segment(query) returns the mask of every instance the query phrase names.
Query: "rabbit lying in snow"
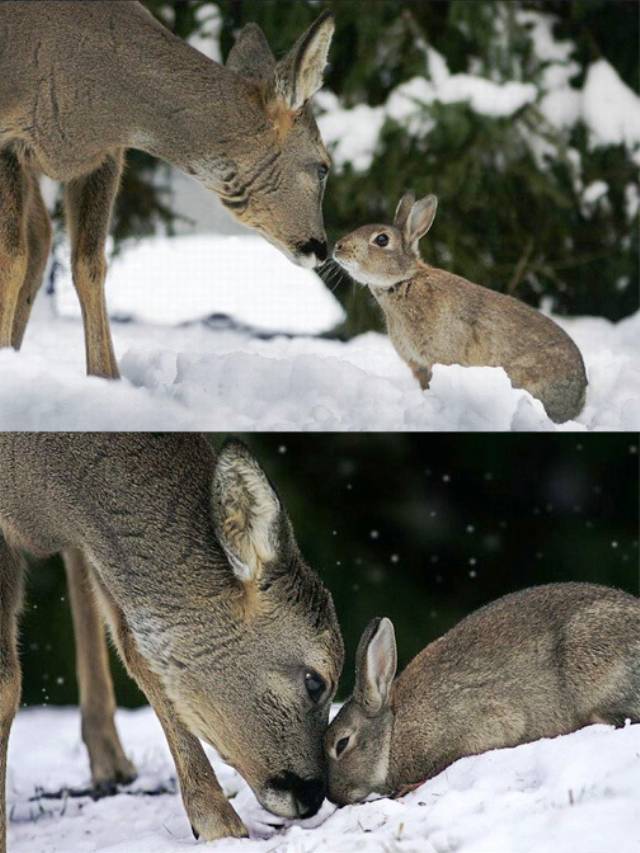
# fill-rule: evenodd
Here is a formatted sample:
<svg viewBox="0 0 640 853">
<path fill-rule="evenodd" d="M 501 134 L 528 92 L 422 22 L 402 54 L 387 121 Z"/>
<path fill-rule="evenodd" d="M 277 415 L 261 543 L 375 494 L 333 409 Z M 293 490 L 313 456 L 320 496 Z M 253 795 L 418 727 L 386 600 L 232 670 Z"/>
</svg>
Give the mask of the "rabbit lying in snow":
<svg viewBox="0 0 640 853">
<path fill-rule="evenodd" d="M 329 765 L 329 798 L 338 804 L 358 802 L 371 793 L 396 794 L 433 776 L 460 757 L 566 733 L 595 722 L 623 725 L 626 718 L 640 723 L 640 599 L 614 589 L 582 583 L 548 584 L 509 595 L 477 610 L 417 655 L 395 681 L 396 649 L 393 625 L 389 619 L 373 619 L 363 634 L 357 651 L 355 690 L 325 733 L 325 748 Z"/>
<path fill-rule="evenodd" d="M 515 387 L 523 388 L 542 401 L 550 418 L 559 423 L 575 417 L 583 408 L 587 381 L 583 361 L 578 348 L 565 332 L 551 320 L 534 309 L 511 297 L 474 284 L 454 274 L 429 266 L 421 260 L 418 243 L 433 224 L 438 200 L 432 194 L 416 202 L 412 193 L 403 196 L 397 208 L 393 225 L 366 225 L 339 240 L 335 247 L 334 258 L 356 281 L 368 285 L 385 314 L 389 336 L 400 356 L 407 362 L 423 389 L 428 388 L 434 363 L 470 366 L 502 366 Z"/>
</svg>

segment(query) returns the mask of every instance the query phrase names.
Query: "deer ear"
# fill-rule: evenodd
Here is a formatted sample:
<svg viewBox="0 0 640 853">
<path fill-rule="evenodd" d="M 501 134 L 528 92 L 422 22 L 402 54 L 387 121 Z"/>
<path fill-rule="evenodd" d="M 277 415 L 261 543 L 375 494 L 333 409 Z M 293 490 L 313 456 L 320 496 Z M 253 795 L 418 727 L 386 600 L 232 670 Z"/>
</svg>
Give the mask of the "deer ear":
<svg viewBox="0 0 640 853">
<path fill-rule="evenodd" d="M 419 256 L 418 242 L 428 232 L 432 225 L 436 214 L 438 201 L 436 195 L 429 195 L 416 202 L 412 207 L 406 221 L 403 232 L 403 237 L 408 248 L 417 256 Z"/>
<path fill-rule="evenodd" d="M 394 217 L 394 223 L 395 227 L 402 231 L 406 223 L 407 219 L 416 200 L 413 192 L 407 192 L 401 198 L 397 206 Z"/>
<path fill-rule="evenodd" d="M 323 85 L 323 74 L 327 61 L 328 54 L 335 27 L 333 14 L 326 10 L 298 40 L 291 50 L 277 65 L 275 71 L 275 96 L 283 100 L 289 110 L 298 111 Z"/>
<path fill-rule="evenodd" d="M 226 67 L 243 76 L 251 78 L 257 81 L 262 81 L 272 79 L 276 63 L 271 49 L 261 28 L 256 23 L 249 23 L 240 32 L 227 58 Z"/>
<path fill-rule="evenodd" d="M 377 714 L 389 703 L 391 687 L 397 668 L 397 653 L 394 628 L 391 620 L 385 617 L 373 619 L 363 633 L 356 655 L 356 673 L 354 698 L 369 714 Z"/>
<path fill-rule="evenodd" d="M 236 577 L 244 583 L 259 582 L 266 566 L 277 558 L 280 552 L 281 533 L 285 519 L 279 498 L 263 470 L 244 444 L 236 440 L 229 440 L 223 447 L 217 459 L 211 489 L 211 510 L 216 534 Z"/>
</svg>

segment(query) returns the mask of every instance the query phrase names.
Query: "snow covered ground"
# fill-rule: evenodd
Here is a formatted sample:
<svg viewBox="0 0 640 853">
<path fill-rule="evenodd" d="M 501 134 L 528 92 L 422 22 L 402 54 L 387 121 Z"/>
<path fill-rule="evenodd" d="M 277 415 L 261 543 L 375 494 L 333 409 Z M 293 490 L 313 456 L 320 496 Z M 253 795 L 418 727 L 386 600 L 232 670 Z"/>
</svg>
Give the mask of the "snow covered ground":
<svg viewBox="0 0 640 853">
<path fill-rule="evenodd" d="M 256 275 L 232 279 L 233 286 L 206 296 L 203 281 L 195 277 L 193 295 L 189 297 L 189 275 L 180 278 L 170 249 L 157 253 L 155 268 L 143 244 L 130 265 L 129 289 L 119 261 L 107 288 L 114 316 L 142 317 L 148 321 L 113 322 L 114 342 L 124 380 L 115 383 L 85 376 L 83 335 L 73 292 L 63 285 L 55 309 L 52 298 L 40 294 L 21 352 L 0 350 L 0 430 L 67 430 L 171 429 L 180 430 L 556 430 L 540 404 L 526 392 L 514 390 L 500 368 L 435 367 L 431 389 L 424 394 L 385 336 L 370 332 L 346 343 L 309 336 L 341 319 L 342 309 L 314 273 L 294 267 L 257 237 L 254 244 L 273 253 L 296 280 L 279 281 L 277 275 L 256 281 Z M 560 426 L 565 430 L 640 430 L 640 312 L 616 324 L 595 317 L 559 321 L 574 338 L 583 353 L 589 377 L 587 405 L 577 420 Z M 264 338 L 201 321 L 217 303 L 239 323 L 255 323 L 262 314 L 264 327 L 304 333 L 308 336 Z M 168 288 L 172 268 L 182 289 Z M 180 240 L 252 240 L 230 238 L 173 238 Z M 172 317 L 184 321 L 181 325 L 168 325 Z M 146 265 L 137 266 L 136 256 L 146 258 Z M 206 279 L 216 280 L 206 264 Z"/>
<path fill-rule="evenodd" d="M 617 730 L 604 726 L 592 726 L 574 734 L 463 759 L 401 800 L 383 799 L 337 810 L 327 801 L 316 817 L 300 823 L 284 822 L 262 810 L 244 781 L 209 750 L 222 786 L 249 829 L 251 840 L 221 840 L 210 848 L 221 853 L 307 853 L 323 851 L 334 853 L 454 853 L 605 853 L 638 853 L 640 846 L 640 725 Z M 150 708 L 118 712 L 118 722 L 126 750 L 138 765 L 140 777 L 119 795 L 94 802 L 88 796 L 51 799 L 42 794 L 88 785 L 88 763 L 79 734 L 79 718 L 76 709 L 32 709 L 19 713 L 11 735 L 7 792 L 10 816 L 9 853 L 90 853 L 176 853 L 204 845 L 195 843 L 175 786 L 174 769 L 159 724 Z"/>
</svg>

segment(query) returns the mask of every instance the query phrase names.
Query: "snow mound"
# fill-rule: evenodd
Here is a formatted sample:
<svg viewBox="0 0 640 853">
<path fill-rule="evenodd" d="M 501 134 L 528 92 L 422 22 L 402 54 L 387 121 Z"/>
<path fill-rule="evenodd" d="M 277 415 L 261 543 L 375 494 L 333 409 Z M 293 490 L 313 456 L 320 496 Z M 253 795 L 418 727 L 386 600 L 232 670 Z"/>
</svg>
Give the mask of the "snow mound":
<svg viewBox="0 0 640 853">
<path fill-rule="evenodd" d="M 330 330 L 344 319 L 344 311 L 315 272 L 293 265 L 280 251 L 258 236 L 235 236 L 210 234 L 147 238 L 127 246 L 110 263 L 107 284 L 107 297 L 111 316 L 152 323 L 173 325 L 217 315 L 229 316 L 239 323 L 261 331 L 307 334 L 317 334 Z M 67 248 L 56 278 L 56 301 L 60 316 L 80 318 L 80 309 L 71 278 Z"/>
<path fill-rule="evenodd" d="M 242 778 L 205 746 L 223 788 L 250 831 L 251 840 L 219 840 L 214 849 L 220 853 L 236 851 L 308 853 L 324 850 L 352 853 L 451 853 L 574 853 L 601 853 L 605 850 L 633 853 L 640 847 L 640 725 L 617 730 L 598 724 L 569 735 L 462 759 L 412 793 L 398 800 L 382 799 L 336 810 L 328 801 L 314 818 L 296 823 L 276 818 L 263 810 Z M 51 853 L 55 851 L 117 853 L 176 853 L 197 847 L 175 786 L 174 768 L 159 723 L 150 708 L 118 712 L 117 722 L 126 750 L 138 766 L 140 777 L 116 796 L 93 802 L 89 797 L 49 799 L 40 795 L 66 788 L 85 788 L 89 782 L 88 760 L 80 738 L 79 714 L 75 709 L 32 709 L 18 713 L 9 744 L 8 786 L 9 848 L 14 853 Z"/>
<path fill-rule="evenodd" d="M 84 376 L 84 348 L 81 322 L 56 317 L 46 298 L 40 297 L 21 352 L 0 350 L 0 430 L 66 430 L 312 430 L 423 431 L 436 430 L 640 430 L 640 312 L 617 324 L 598 318 L 577 318 L 559 321 L 579 345 L 585 359 L 589 379 L 586 406 L 576 420 L 557 426 L 547 418 L 541 403 L 522 390 L 513 389 L 503 369 L 436 365 L 430 390 L 423 393 L 385 335 L 366 333 L 347 342 L 309 337 L 259 339 L 242 332 L 215 330 L 201 323 L 176 327 L 126 323 L 113 323 L 115 349 L 123 377 L 120 383 Z"/>
</svg>

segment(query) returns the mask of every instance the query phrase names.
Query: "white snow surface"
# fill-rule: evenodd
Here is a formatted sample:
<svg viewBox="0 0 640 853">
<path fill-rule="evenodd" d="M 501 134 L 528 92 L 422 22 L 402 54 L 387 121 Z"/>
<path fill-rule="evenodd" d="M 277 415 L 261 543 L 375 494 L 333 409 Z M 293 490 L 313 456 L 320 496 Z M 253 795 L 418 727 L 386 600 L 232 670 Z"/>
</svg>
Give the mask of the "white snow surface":
<svg viewBox="0 0 640 853">
<path fill-rule="evenodd" d="M 257 330 L 302 334 L 316 334 L 331 330 L 344 319 L 343 309 L 315 273 L 291 263 L 281 252 L 259 236 L 204 234 L 171 237 L 157 236 L 130 243 L 110 262 L 107 283 L 110 316 L 158 324 L 174 325 L 217 315 L 227 315 L 237 322 Z M 56 306 L 60 316 L 80 318 L 80 307 L 71 279 L 68 244 L 60 261 L 61 266 L 56 275 Z"/>
<path fill-rule="evenodd" d="M 502 368 L 435 366 L 430 390 L 423 392 L 385 335 L 370 332 L 346 342 L 321 338 L 280 336 L 262 339 L 246 332 L 218 328 L 198 322 L 176 326 L 112 322 L 114 345 L 123 378 L 119 383 L 85 375 L 83 331 L 80 319 L 57 316 L 50 297 L 40 293 L 21 352 L 0 350 L 0 430 L 284 430 L 368 431 L 449 430 L 640 430 L 640 312 L 616 324 L 601 318 L 556 319 L 576 341 L 585 359 L 589 380 L 586 406 L 577 419 L 558 426 L 548 419 L 540 402 L 522 390 L 514 390 Z"/>
<path fill-rule="evenodd" d="M 302 822 L 285 821 L 262 810 L 244 780 L 206 747 L 220 783 L 250 832 L 250 839 L 223 839 L 209 846 L 194 840 L 178 793 L 149 794 L 161 788 L 175 791 L 175 771 L 159 723 L 150 708 L 117 712 L 117 722 L 126 751 L 138 766 L 139 778 L 117 795 L 93 802 L 89 797 L 46 799 L 38 794 L 89 786 L 89 771 L 76 709 L 31 709 L 18 713 L 10 738 L 7 788 L 10 853 L 179 853 L 192 849 L 209 849 L 225 853 L 375 853 L 572 853 L 637 852 L 640 846 L 640 725 L 616 730 L 597 724 L 568 735 L 462 759 L 411 793 L 397 800 L 381 799 L 339 809 L 326 802 L 316 817 Z"/>
</svg>

